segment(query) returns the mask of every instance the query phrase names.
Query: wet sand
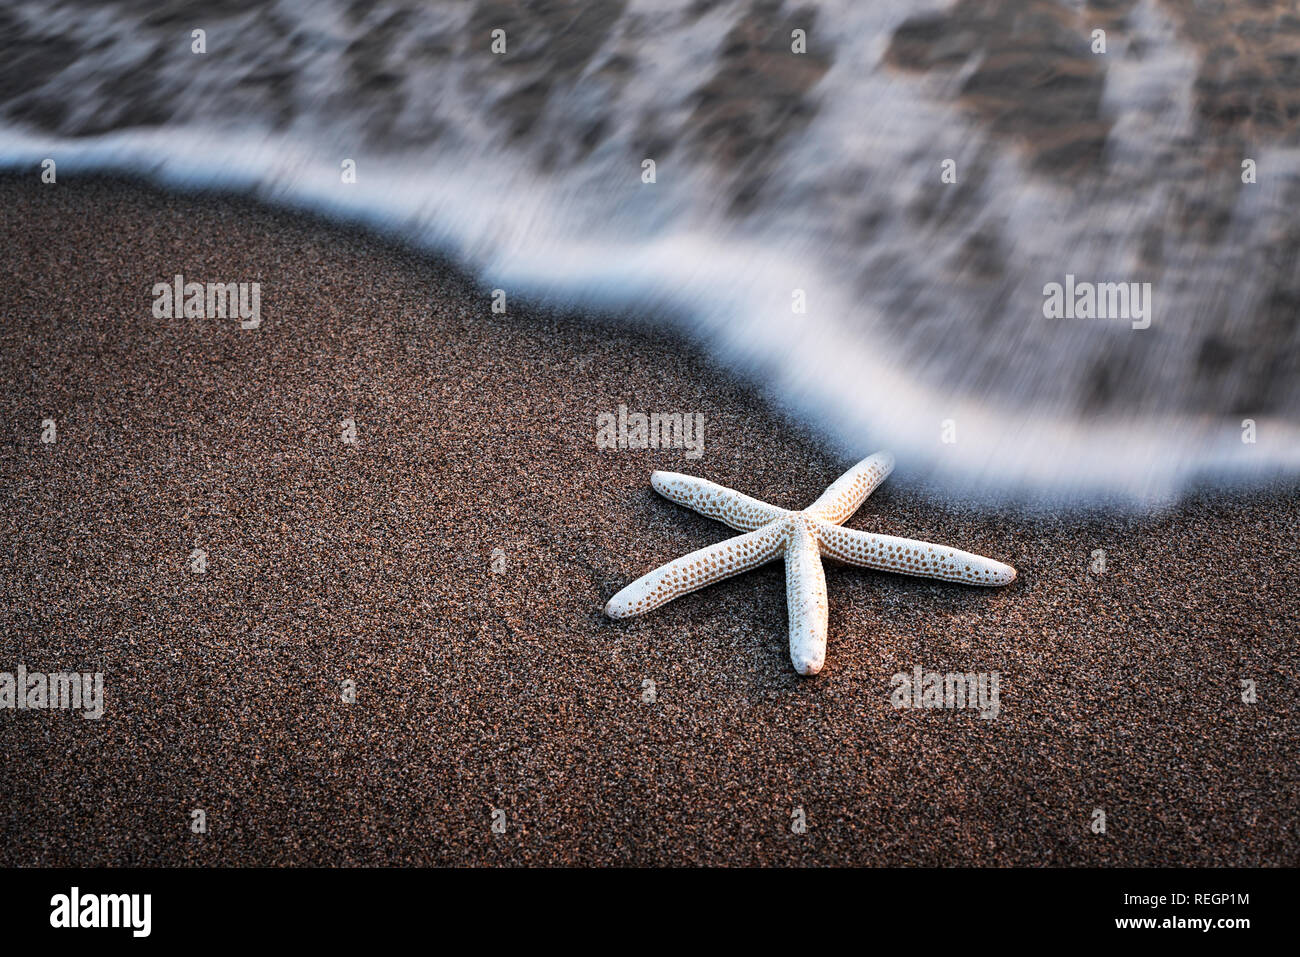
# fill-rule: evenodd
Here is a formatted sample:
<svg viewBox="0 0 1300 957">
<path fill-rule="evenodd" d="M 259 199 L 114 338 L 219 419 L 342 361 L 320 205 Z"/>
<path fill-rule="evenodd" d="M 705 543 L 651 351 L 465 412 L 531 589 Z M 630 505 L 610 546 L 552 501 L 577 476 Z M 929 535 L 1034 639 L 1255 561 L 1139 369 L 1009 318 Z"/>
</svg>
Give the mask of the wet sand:
<svg viewBox="0 0 1300 957">
<path fill-rule="evenodd" d="M 783 569 L 776 563 L 624 623 L 605 620 L 600 607 L 615 590 L 659 563 L 728 536 L 728 529 L 655 496 L 647 481 L 653 468 L 692 472 L 790 508 L 808 503 L 851 462 L 667 330 L 521 307 L 494 316 L 489 295 L 452 268 L 366 235 L 219 196 L 178 197 L 106 180 L 42 186 L 35 175 L 0 183 L 5 259 L 0 271 L 0 488 L 0 669 L 103 671 L 107 714 L 97 722 L 64 712 L 0 711 L 0 864 L 551 864 L 1294 865 L 1300 862 L 1297 744 L 1300 498 L 1294 491 L 1193 497 L 1172 512 L 1047 516 L 946 505 L 911 477 L 905 460 L 848 525 L 958 545 L 1015 564 L 1020 579 L 1008 589 L 982 590 L 828 565 L 831 651 L 821 676 L 802 680 L 788 663 Z M 151 286 L 179 272 L 196 281 L 261 281 L 263 325 L 250 331 L 229 320 L 154 319 Z M 891 707 L 891 675 L 924 670 L 1000 673 L 1000 715 Z M 596 416 L 618 409 L 704 413 L 707 451 L 597 449 Z M 186 566 L 196 546 L 209 555 L 203 575 Z M 1088 573 L 1096 548 L 1106 549 L 1106 574 Z M 57 442 L 41 444 L 44 418 L 56 419 Z M 342 442 L 342 419 L 356 420 L 357 444 Z M 207 834 L 190 831 L 194 808 L 206 811 Z M 1242 679 L 1256 682 L 1257 703 L 1242 702 Z M 344 680 L 356 682 L 356 703 L 340 700 Z M 1106 834 L 1090 831 L 1096 808 L 1105 812 Z"/>
</svg>

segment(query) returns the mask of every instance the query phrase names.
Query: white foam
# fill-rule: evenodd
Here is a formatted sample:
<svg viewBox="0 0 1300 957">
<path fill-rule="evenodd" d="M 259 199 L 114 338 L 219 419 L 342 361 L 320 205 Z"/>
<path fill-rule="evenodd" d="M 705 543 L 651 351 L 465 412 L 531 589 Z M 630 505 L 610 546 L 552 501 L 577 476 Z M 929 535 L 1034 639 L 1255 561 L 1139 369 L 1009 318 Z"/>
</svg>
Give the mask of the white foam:
<svg viewBox="0 0 1300 957">
<path fill-rule="evenodd" d="M 1300 472 L 1300 428 L 1291 416 L 1255 416 L 1258 442 L 1244 445 L 1240 415 L 1203 414 L 1187 370 L 1206 329 L 1248 320 L 1262 291 L 1242 278 L 1237 299 L 1224 303 L 1225 275 L 1192 267 L 1158 285 L 1156 326 L 1144 332 L 1100 322 L 1053 323 L 1041 317 L 1042 285 L 1069 272 L 1099 281 L 1141 278 L 1140 244 L 1168 212 L 1177 183 L 1079 185 L 1031 171 L 1016 146 L 994 141 L 933 88 L 953 80 L 903 76 L 879 64 L 894 28 L 920 8 L 904 1 L 823 5 L 811 42 L 822 45 L 831 66 L 808 96 L 816 114 L 773 151 L 756 208 L 741 216 L 729 209 L 729 172 L 705 161 L 680 140 L 658 159 L 658 183 L 642 185 L 637 147 L 647 122 L 668 131 L 683 128 L 693 92 L 710 77 L 729 27 L 748 7 L 725 4 L 697 17 L 683 5 L 633 4 L 576 82 L 553 93 L 524 141 L 508 141 L 489 107 L 512 81 L 481 58 L 463 56 L 432 66 L 419 50 L 438 31 L 466 31 L 465 10 L 420 10 L 409 28 L 401 112 L 384 138 L 366 134 L 373 113 L 361 94 L 349 89 L 343 49 L 370 24 L 347 24 L 338 7 L 315 13 L 283 3 L 308 41 L 284 64 L 295 71 L 293 119 L 278 133 L 256 104 L 243 117 L 241 80 L 267 59 L 254 34 L 214 72 L 186 58 L 168 62 L 164 78 L 176 91 L 182 117 L 162 128 L 62 137 L 0 127 L 0 166 L 37 173 L 41 158 L 56 157 L 61 183 L 84 173 L 126 171 L 175 188 L 218 187 L 369 226 L 450 256 L 489 284 L 537 298 L 677 322 L 725 363 L 756 378 L 773 398 L 805 417 L 855 456 L 891 446 L 908 471 L 989 498 L 1166 500 L 1193 478 L 1231 484 Z M 1163 125 L 1119 117 L 1108 146 L 1114 160 L 1135 164 L 1187 133 L 1192 62 L 1158 14 L 1143 4 L 1133 20 L 1152 50 L 1141 68 L 1121 62 L 1108 74 L 1104 108 L 1122 114 L 1124 103 L 1170 104 Z M 1231 229 L 1244 237 L 1240 258 L 1217 263 L 1228 276 L 1250 260 L 1248 238 L 1286 222 L 1285 195 L 1274 184 L 1241 196 Z M 1077 412 L 1097 369 L 1119 368 L 1137 354 L 1127 385 L 1135 400 L 1101 419 Z M 569 151 L 572 129 L 602 108 L 602 96 L 617 96 L 608 131 L 586 156 L 543 164 L 548 150 Z M 983 232 L 995 237 L 1003 266 L 987 281 L 953 266 Z M 121 27 L 91 17 L 59 23 L 31 8 L 29 22 L 84 39 Z M 124 66 L 131 49 L 91 45 L 75 75 Z M 610 56 L 636 54 L 636 79 L 611 92 L 599 77 Z M 1272 172 L 1300 169 L 1294 149 L 1260 153 Z M 94 85 L 55 90 L 76 108 L 92 108 Z M 938 162 L 957 159 L 961 189 L 939 185 Z M 358 182 L 342 184 L 339 163 L 357 159 Z M 791 312 L 792 290 L 807 292 L 808 314 Z M 955 421 L 957 442 L 942 442 L 943 421 Z M 439 123 L 445 131 L 430 143 L 416 135 Z M 389 9 L 380 2 L 368 16 L 380 21 Z"/>
</svg>

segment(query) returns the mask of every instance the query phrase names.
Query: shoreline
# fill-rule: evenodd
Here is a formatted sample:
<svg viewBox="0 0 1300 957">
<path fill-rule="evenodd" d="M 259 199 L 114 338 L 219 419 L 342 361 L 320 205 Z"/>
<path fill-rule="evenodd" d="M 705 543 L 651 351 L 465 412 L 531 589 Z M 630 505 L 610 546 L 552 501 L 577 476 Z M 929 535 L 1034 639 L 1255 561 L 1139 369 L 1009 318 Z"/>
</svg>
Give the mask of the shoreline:
<svg viewBox="0 0 1300 957">
<path fill-rule="evenodd" d="M 6 420 L 2 670 L 99 666 L 105 675 L 105 717 L 1 713 L 3 815 L 22 841 L 1 851 L 3 864 L 655 864 L 1278 865 L 1300 860 L 1297 737 L 1300 499 L 1295 490 L 1195 494 L 1148 517 L 1110 510 L 1059 516 L 951 504 L 899 466 L 847 525 L 967 548 L 1015 565 L 1021 580 L 997 593 L 829 565 L 830 647 L 823 675 L 801 680 L 788 664 L 783 572 L 769 565 L 624 623 L 600 615 L 608 596 L 652 567 L 727 536 L 728 530 L 653 494 L 652 469 L 694 473 L 788 508 L 807 504 L 851 462 L 671 330 L 511 304 L 503 317 L 471 278 L 405 244 L 315 217 L 212 194 L 174 194 L 120 179 L 70 180 L 50 189 L 29 178 L 0 178 L 7 211 L 1 402 Z M 150 286 L 174 273 L 262 282 L 262 325 L 152 318 Z M 890 678 L 913 670 L 1001 675 L 1000 715 L 891 707 Z M 706 451 L 596 448 L 599 415 L 629 410 L 704 414 Z M 209 833 L 193 836 L 184 823 L 193 807 L 207 810 Z M 1094 809 L 1107 812 L 1106 836 L 1088 830 Z M 208 555 L 203 575 L 186 568 L 193 549 Z M 1094 549 L 1106 550 L 1107 571 L 1089 574 Z M 56 443 L 39 441 L 44 418 L 58 424 Z M 507 833 L 492 833 L 492 810 L 506 810 Z M 804 809 L 808 831 L 791 833 L 793 809 Z M 1245 679 L 1257 682 L 1258 702 L 1240 701 Z M 343 419 L 355 422 L 356 445 L 340 440 Z M 343 680 L 356 682 L 357 702 L 340 701 Z"/>
</svg>

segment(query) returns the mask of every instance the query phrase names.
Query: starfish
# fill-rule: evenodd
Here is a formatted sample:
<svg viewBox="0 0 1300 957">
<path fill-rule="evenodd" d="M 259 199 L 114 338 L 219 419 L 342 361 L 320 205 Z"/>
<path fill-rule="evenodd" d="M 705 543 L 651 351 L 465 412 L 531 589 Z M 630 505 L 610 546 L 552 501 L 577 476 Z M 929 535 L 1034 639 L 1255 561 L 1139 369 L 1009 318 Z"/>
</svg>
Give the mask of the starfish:
<svg viewBox="0 0 1300 957">
<path fill-rule="evenodd" d="M 863 460 L 839 477 L 814 503 L 800 511 L 782 509 L 707 480 L 673 472 L 654 471 L 650 483 L 662 496 L 745 533 L 687 554 L 644 575 L 615 594 L 603 609 L 608 617 L 619 619 L 642 615 L 680 597 L 783 556 L 785 561 L 790 658 L 800 675 L 816 675 L 825 663 L 829 607 L 821 556 L 854 566 L 982 586 L 1007 585 L 1016 579 L 1017 570 L 1006 564 L 964 551 L 922 541 L 859 531 L 840 527 L 893 470 L 894 456 L 880 451 Z"/>
</svg>

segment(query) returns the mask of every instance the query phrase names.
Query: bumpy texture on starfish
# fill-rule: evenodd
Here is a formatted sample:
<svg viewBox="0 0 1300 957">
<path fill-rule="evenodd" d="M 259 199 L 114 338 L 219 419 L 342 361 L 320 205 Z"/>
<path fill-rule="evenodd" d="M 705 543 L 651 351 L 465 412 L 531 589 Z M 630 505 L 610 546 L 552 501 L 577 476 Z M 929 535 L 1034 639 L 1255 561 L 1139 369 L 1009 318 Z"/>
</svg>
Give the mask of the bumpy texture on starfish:
<svg viewBox="0 0 1300 957">
<path fill-rule="evenodd" d="M 879 452 L 863 460 L 841 476 L 809 507 L 799 512 L 782 509 L 706 480 L 677 473 L 655 471 L 651 478 L 652 487 L 664 497 L 746 533 L 690 553 L 639 578 L 613 596 L 604 607 L 605 615 L 618 619 L 642 615 L 674 599 L 782 556 L 785 560 L 791 661 L 801 675 L 815 675 L 824 665 L 827 641 L 828 603 L 821 556 L 855 566 L 983 586 L 1005 585 L 1016 579 L 1016 570 L 1007 564 L 939 544 L 839 528 L 894 469 L 894 456 L 888 452 Z"/>
</svg>

